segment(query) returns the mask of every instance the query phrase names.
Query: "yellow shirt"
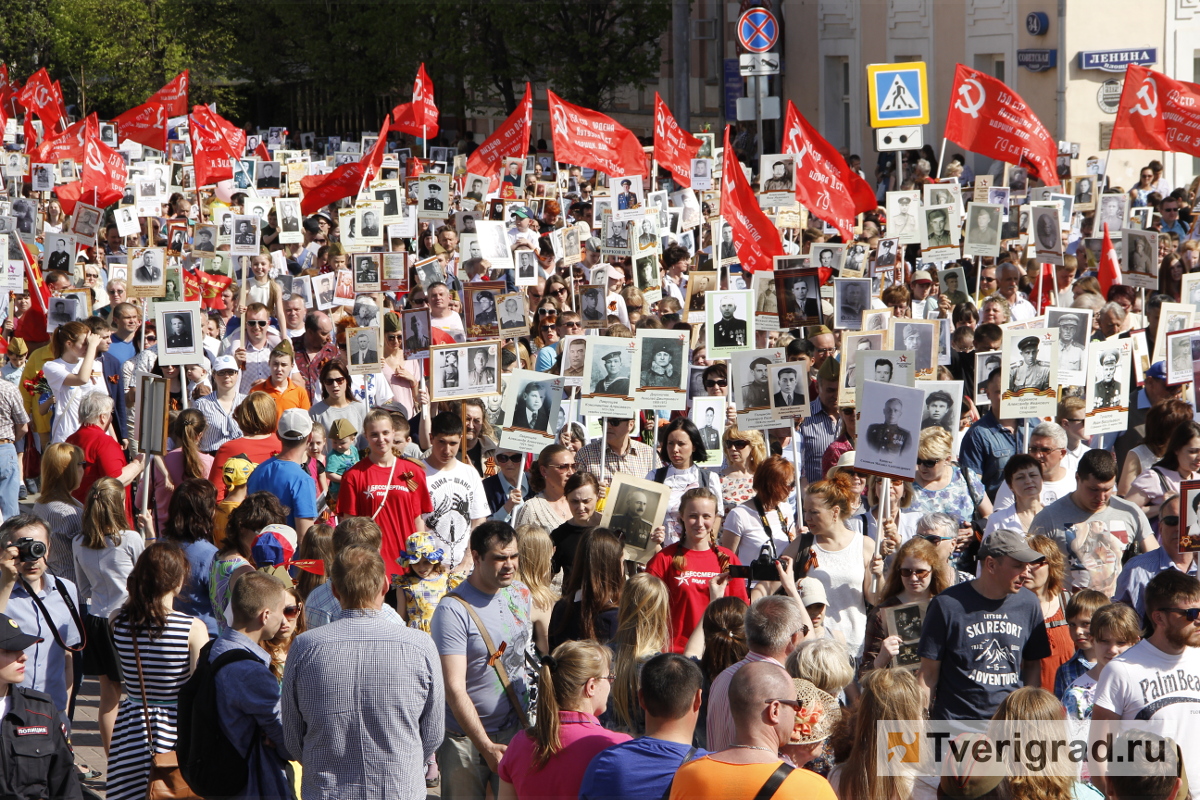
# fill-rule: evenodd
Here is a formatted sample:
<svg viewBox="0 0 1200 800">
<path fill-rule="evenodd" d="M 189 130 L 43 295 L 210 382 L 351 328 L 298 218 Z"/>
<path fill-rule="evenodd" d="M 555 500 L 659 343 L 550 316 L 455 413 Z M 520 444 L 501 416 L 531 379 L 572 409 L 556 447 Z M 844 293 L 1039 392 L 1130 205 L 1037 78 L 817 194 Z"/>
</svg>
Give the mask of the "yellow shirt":
<svg viewBox="0 0 1200 800">
<path fill-rule="evenodd" d="M 33 351 L 29 356 L 22 374 L 22 382 L 20 388 L 25 409 L 31 420 L 31 428 L 35 433 L 50 434 L 52 426 L 53 413 L 53 406 L 47 407 L 49 413 L 43 413 L 39 407 L 38 398 L 27 391 L 24 385 L 25 381 L 34 381 L 38 372 L 42 370 L 45 364 L 54 359 L 49 343 Z"/>
</svg>

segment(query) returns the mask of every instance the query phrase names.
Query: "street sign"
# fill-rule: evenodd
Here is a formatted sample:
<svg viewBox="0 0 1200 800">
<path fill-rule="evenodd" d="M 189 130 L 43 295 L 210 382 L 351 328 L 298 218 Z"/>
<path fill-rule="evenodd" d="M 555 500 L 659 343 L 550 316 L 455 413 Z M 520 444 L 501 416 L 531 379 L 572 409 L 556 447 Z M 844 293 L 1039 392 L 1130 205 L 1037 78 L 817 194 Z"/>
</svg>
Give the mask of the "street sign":
<svg viewBox="0 0 1200 800">
<path fill-rule="evenodd" d="M 740 74 L 745 77 L 774 75 L 780 73 L 780 56 L 775 53 L 744 53 L 739 56 L 739 66 Z"/>
<path fill-rule="evenodd" d="M 879 152 L 918 149 L 923 146 L 923 128 L 918 125 L 886 128 L 880 128 L 876 130 L 876 148 Z"/>
<path fill-rule="evenodd" d="M 924 62 L 905 62 L 893 64 L 876 64 L 867 66 L 870 119 L 871 127 L 879 128 L 903 125 L 926 125 L 930 119 L 926 66 Z"/>
<path fill-rule="evenodd" d="M 766 8 L 756 7 L 747 10 L 740 16 L 736 27 L 739 43 L 743 49 L 751 53 L 764 53 L 769 51 L 776 45 L 779 35 L 779 24 L 774 14 Z"/>
<path fill-rule="evenodd" d="M 752 121 L 759 118 L 756 114 L 754 97 L 737 98 L 737 121 Z M 761 102 L 761 119 L 766 120 L 779 119 L 781 115 L 780 97 L 762 97 Z"/>
</svg>

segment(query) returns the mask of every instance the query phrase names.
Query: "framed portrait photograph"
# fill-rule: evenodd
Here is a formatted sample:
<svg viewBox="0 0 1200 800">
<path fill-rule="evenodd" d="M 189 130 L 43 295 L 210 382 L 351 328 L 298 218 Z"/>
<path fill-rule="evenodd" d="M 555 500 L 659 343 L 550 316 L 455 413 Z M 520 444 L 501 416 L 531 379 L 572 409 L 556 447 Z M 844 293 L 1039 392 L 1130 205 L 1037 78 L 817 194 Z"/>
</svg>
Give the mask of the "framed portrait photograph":
<svg viewBox="0 0 1200 800">
<path fill-rule="evenodd" d="M 501 406 L 504 416 L 505 424 L 500 434 L 499 447 L 520 452 L 538 454 L 544 448 L 555 443 L 559 427 L 560 407 L 563 397 L 564 379 L 560 376 L 529 370 L 516 370 L 507 376 Z"/>
<path fill-rule="evenodd" d="M 1002 330 L 1001 399 L 1000 418 L 1053 417 L 1057 410 L 1059 329 L 1042 328 L 1029 330 L 1008 329 Z"/>
<path fill-rule="evenodd" d="M 623 560 L 645 564 L 657 549 L 650 537 L 654 529 L 664 524 L 669 504 L 670 490 L 668 486 L 619 472 L 614 474 L 611 484 L 608 489 L 605 507 L 600 524 L 622 535 L 624 546 Z"/>
<path fill-rule="evenodd" d="M 335 290 L 333 300 L 334 304 L 353 307 L 356 297 L 353 282 L 353 272 L 349 269 L 341 269 L 334 273 L 336 277 Z"/>
<path fill-rule="evenodd" d="M 639 344 L 637 339 L 611 339 L 607 337 L 592 337 L 586 350 L 582 388 L 581 411 L 587 415 L 627 418 L 633 416 L 635 405 L 632 392 L 634 366 L 639 364 L 638 352 Z"/>
<path fill-rule="evenodd" d="M 305 309 L 310 309 L 315 308 L 313 301 L 313 297 L 310 276 L 288 276 L 292 278 L 290 294 L 291 297 L 298 297 L 302 299 Z"/>
<path fill-rule="evenodd" d="M 1128 423 L 1128 382 L 1132 362 L 1134 345 L 1132 338 L 1089 342 L 1089 359 L 1090 369 L 1085 400 L 1085 435 L 1091 435 L 1125 430 Z M 1169 374 L 1171 338 L 1167 337 Z M 1190 336 L 1187 355 L 1191 359 Z"/>
<path fill-rule="evenodd" d="M 440 262 L 436 256 L 415 262 L 412 266 L 412 283 L 423 291 L 427 292 L 430 285 L 436 282 L 444 282 L 445 278 L 443 274 Z"/>
<path fill-rule="evenodd" d="M 818 271 L 815 266 L 801 269 L 777 269 L 775 273 L 776 293 L 779 306 L 779 325 L 782 331 L 821 323 L 822 314 Z"/>
<path fill-rule="evenodd" d="M 869 246 L 864 242 L 854 242 L 847 245 L 843 264 L 840 273 L 841 277 L 864 277 L 869 264 Z"/>
<path fill-rule="evenodd" d="M 31 184 L 31 189 L 35 192 L 48 192 L 53 191 L 55 183 L 55 165 L 51 163 L 35 163 L 32 165 Z"/>
<path fill-rule="evenodd" d="M 199 301 L 185 302 L 155 302 L 154 313 L 158 335 L 158 363 L 165 365 L 187 365 L 204 363 L 202 320 L 203 314 Z"/>
<path fill-rule="evenodd" d="M 382 204 L 381 213 L 381 221 L 383 225 L 400 224 L 403 219 L 401 204 L 408 201 L 402 195 L 402 191 L 398 185 L 394 185 L 373 189 L 372 196 L 375 201 Z"/>
<path fill-rule="evenodd" d="M 963 241 L 963 253 L 967 256 L 995 257 L 999 255 L 1001 239 L 1001 222 L 1007 207 L 999 204 L 975 202 L 967 210 L 967 221 L 965 237 Z"/>
<path fill-rule="evenodd" d="M 901 640 L 901 651 L 893 660 L 891 667 L 908 671 L 916 671 L 920 665 L 920 658 L 915 651 L 920 638 L 928 602 L 912 602 L 880 609 L 884 612 L 888 636 L 898 636 Z"/>
<path fill-rule="evenodd" d="M 166 286 L 165 253 L 163 248 L 131 248 L 128 254 L 130 274 L 128 293 L 129 297 L 152 298 L 164 297 Z"/>
<path fill-rule="evenodd" d="M 449 175 L 427 173 L 421 175 L 418 182 L 418 215 L 423 218 L 445 219 L 449 200 Z"/>
<path fill-rule="evenodd" d="M 755 318 L 755 330 L 779 331 L 779 306 L 774 272 L 758 271 L 752 274 L 751 283 L 751 290 L 754 298 Z"/>
<path fill-rule="evenodd" d="M 1119 237 L 1123 228 L 1125 227 L 1128 198 L 1125 193 L 1119 194 L 1101 194 L 1095 218 L 1094 229 L 1094 235 L 1098 238 L 1102 237 L 1105 224 L 1107 224 L 1111 237 Z"/>
<path fill-rule="evenodd" d="M 613 178 L 611 185 L 614 196 L 612 208 L 614 219 L 621 221 L 632 220 L 642 216 L 645 203 L 645 195 L 643 185 L 643 179 L 641 175 L 626 175 Z"/>
<path fill-rule="evenodd" d="M 641 292 L 647 304 L 658 302 L 662 296 L 662 281 L 659 260 L 657 252 L 652 251 L 644 255 L 639 255 L 634 258 L 634 283 Z"/>
<path fill-rule="evenodd" d="M 884 350 L 886 336 L 884 332 L 843 334 L 841 365 L 842 376 L 839 388 L 838 401 L 839 406 L 854 406 L 856 401 L 856 376 L 859 362 L 868 363 L 874 353 Z"/>
<path fill-rule="evenodd" d="M 695 463 L 701 466 L 721 465 L 723 458 L 723 438 L 726 425 L 726 401 L 721 397 L 696 396 L 691 403 L 690 419 L 696 426 L 705 449 L 707 458 L 703 461 L 696 459 Z"/>
<path fill-rule="evenodd" d="M 1129 229 L 1140 230 L 1148 230 L 1150 227 L 1150 222 L 1153 209 L 1147 206 L 1145 207 L 1131 208 L 1129 211 L 1129 218 L 1127 226 Z"/>
<path fill-rule="evenodd" d="M 916 385 L 913 354 L 908 351 L 886 350 L 857 353 L 855 357 L 854 384 L 854 398 L 846 405 L 853 405 L 861 411 L 865 404 L 864 386 L 867 381 L 875 381 L 881 383 L 891 383 L 912 387 Z"/>
<path fill-rule="evenodd" d="M 527 164 L 526 159 L 519 157 L 505 157 L 502 164 L 501 197 L 515 199 L 524 192 L 525 181 L 524 176 Z"/>
<path fill-rule="evenodd" d="M 615 256 L 631 256 L 630 236 L 636 221 L 627 220 L 621 221 L 615 219 L 611 211 L 606 210 L 603 215 L 601 223 L 601 253 L 604 257 Z"/>
<path fill-rule="evenodd" d="M 42 261 L 43 269 L 47 271 L 56 270 L 71 274 L 75 265 L 76 240 L 73 235 L 66 233 L 46 234 Z"/>
<path fill-rule="evenodd" d="M 166 270 L 166 276 L 164 292 L 162 296 L 162 302 L 178 302 L 182 300 L 183 279 L 181 267 L 175 266 L 168 266 Z"/>
<path fill-rule="evenodd" d="M 986 393 L 986 386 L 988 378 L 994 370 L 1000 369 L 1002 364 L 1002 351 L 997 351 L 974 352 L 976 382 L 975 393 L 973 399 L 977 407 L 990 408 L 990 401 Z"/>
<path fill-rule="evenodd" d="M 522 286 L 537 285 L 538 265 L 537 253 L 531 250 L 519 250 L 514 253 L 516 265 L 515 286 Z"/>
<path fill-rule="evenodd" d="M 514 265 L 505 223 L 498 221 L 488 221 L 476 221 L 476 229 L 481 257 L 487 260 L 493 270 L 513 269 Z"/>
<path fill-rule="evenodd" d="M 705 319 L 706 307 L 706 297 L 709 292 L 719 289 L 720 284 L 718 271 L 690 271 L 688 278 L 687 295 L 685 301 L 686 314 L 685 318 L 688 323 L 703 323 Z"/>
<path fill-rule="evenodd" d="M 276 203 L 276 213 L 279 226 L 279 243 L 284 244 L 299 244 L 303 242 L 302 219 L 300 209 L 300 203 L 298 198 L 277 198 Z"/>
<path fill-rule="evenodd" d="M 770 406 L 772 415 L 777 419 L 801 419 L 811 416 L 809 392 L 809 384 L 807 371 L 800 363 L 781 363 L 768 366 L 768 387 L 771 398 Z"/>
<path fill-rule="evenodd" d="M 1081 309 L 1057 307 L 1048 307 L 1046 313 L 1046 327 L 1059 329 L 1058 373 L 1059 383 L 1065 386 L 1085 386 L 1087 370 L 1087 348 L 1092 330 L 1092 313 L 1090 309 Z"/>
<path fill-rule="evenodd" d="M 1060 220 L 1060 212 L 1055 204 L 1054 206 L 1031 206 L 1031 224 L 1033 228 L 1033 239 L 1036 250 L 1036 256 L 1041 262 L 1046 263 L 1061 265 L 1063 253 Z"/>
<path fill-rule="evenodd" d="M 582 386 L 584 376 L 587 344 L 590 337 L 577 335 L 571 335 L 560 340 L 559 351 L 561 355 L 560 375 L 566 379 L 564 386 Z"/>
<path fill-rule="evenodd" d="M 382 263 L 381 282 L 381 290 L 385 292 L 409 292 L 409 285 L 408 254 L 403 252 L 386 252 L 379 255 Z"/>
<path fill-rule="evenodd" d="M 1200 481 L 1196 480 L 1182 481 L 1179 488 L 1180 500 L 1180 516 L 1178 552 L 1200 552 Z"/>
<path fill-rule="evenodd" d="M 255 187 L 260 195 L 267 197 L 278 197 L 280 188 L 282 172 L 282 164 L 275 161 L 258 161 L 255 170 Z"/>
<path fill-rule="evenodd" d="M 361 248 L 373 247 L 383 246 L 383 202 L 371 200 L 357 203 L 355 207 L 355 217 L 356 227 L 355 242 Z"/>
<path fill-rule="evenodd" d="M 86 319 L 87 313 L 87 300 L 77 293 L 72 292 L 70 296 L 64 295 L 50 298 L 47 311 L 47 331 L 52 332 L 62 325 L 73 321 Z M 84 313 L 81 314 L 81 306 Z"/>
<path fill-rule="evenodd" d="M 713 183 L 713 159 L 694 158 L 690 162 L 690 166 L 689 175 L 692 189 L 698 191 L 706 191 L 711 190 Z"/>
<path fill-rule="evenodd" d="M 861 329 L 862 321 L 862 312 L 870 308 L 871 288 L 871 278 L 833 278 L 834 302 L 834 326 L 839 329 L 856 331 Z"/>
<path fill-rule="evenodd" d="M 706 347 L 709 359 L 722 359 L 739 350 L 753 345 L 753 315 L 751 311 L 753 299 L 751 291 L 710 291 L 706 300 Z"/>
<path fill-rule="evenodd" d="M 432 402 L 490 396 L 500 394 L 500 358 L 501 342 L 497 340 L 430 346 L 431 370 L 430 393 Z"/>
<path fill-rule="evenodd" d="M 716 254 L 715 258 L 719 260 L 721 266 L 737 262 L 738 257 L 734 240 L 732 226 L 725 220 L 718 218 L 712 222 L 713 247 Z"/>
<path fill-rule="evenodd" d="M 941 205 L 923 208 L 920 219 L 922 252 L 925 258 L 936 258 L 943 254 L 950 258 L 958 256 L 960 227 L 955 205 Z"/>
<path fill-rule="evenodd" d="M 1157 351 L 1165 354 L 1166 368 L 1166 382 L 1168 386 L 1174 386 L 1192 382 L 1194 375 L 1193 342 L 1200 337 L 1200 328 L 1188 328 L 1165 334 L 1165 350 Z"/>
<path fill-rule="evenodd" d="M 432 343 L 430 313 L 427 306 L 422 308 L 406 309 L 401 310 L 404 359 L 423 359 L 429 357 L 429 348 Z"/>
<path fill-rule="evenodd" d="M 521 292 L 508 293 L 496 296 L 497 312 L 502 338 L 509 338 L 528 335 L 530 331 L 529 320 L 527 309 L 527 296 Z"/>
<path fill-rule="evenodd" d="M 820 244 L 811 246 L 810 265 L 831 270 L 834 274 L 840 274 L 845 256 L 845 244 Z"/>
<path fill-rule="evenodd" d="M 327 310 L 332 308 L 335 303 L 336 286 L 338 278 L 337 273 L 328 273 L 311 276 L 312 288 L 316 308 L 320 310 Z"/>
<path fill-rule="evenodd" d="M 135 436 L 139 452 L 149 455 L 165 455 L 168 451 L 168 436 L 170 408 L 167 379 L 147 372 L 138 371 L 135 376 L 136 397 Z"/>
<path fill-rule="evenodd" d="M 194 227 L 193 239 L 190 249 L 191 256 L 209 259 L 215 258 L 216 249 L 217 227 L 212 224 L 199 224 Z"/>
<path fill-rule="evenodd" d="M 795 156 L 791 154 L 762 155 L 762 164 L 760 170 L 760 201 L 763 206 L 790 206 L 795 204 Z"/>
<path fill-rule="evenodd" d="M 351 255 L 352 266 L 354 278 L 354 288 L 356 292 L 370 293 L 382 291 L 382 287 L 380 263 L 380 254 L 365 254 L 359 253 Z"/>
<path fill-rule="evenodd" d="M 233 234 L 229 253 L 234 256 L 254 256 L 259 254 L 261 233 L 259 217 L 255 214 L 239 215 L 234 214 L 232 218 Z"/>
<path fill-rule="evenodd" d="M 349 361 L 349 368 L 352 374 L 373 374 L 379 371 L 381 367 L 380 329 L 376 326 L 370 327 L 351 327 L 346 330 L 346 339 Z"/>
<path fill-rule="evenodd" d="M 487 282 L 485 286 L 478 283 L 463 286 L 463 313 L 468 338 L 482 339 L 495 338 L 499 335 L 499 318 L 497 312 L 497 297 L 504 292 L 503 282 Z"/>
<path fill-rule="evenodd" d="M 733 353 L 729 363 L 729 376 L 739 429 L 765 429 L 779 426 L 772 408 L 772 394 L 769 379 L 769 372 L 772 365 L 786 363 L 786 352 L 782 348 L 746 349 Z"/>
<path fill-rule="evenodd" d="M 637 407 L 657 410 L 682 410 L 686 408 L 690 332 L 681 331 L 638 329 L 635 339 L 640 347 L 636 369 L 630 371 L 634 382 L 632 395 L 637 399 Z"/>
<path fill-rule="evenodd" d="M 906 190 L 904 191 L 888 191 L 886 195 L 887 225 L 889 235 L 898 239 L 901 245 L 920 243 L 920 231 L 919 214 L 921 202 L 921 192 L 917 190 Z"/>
<path fill-rule="evenodd" d="M 578 288 L 579 295 L 580 313 L 584 329 L 599 329 L 607 327 L 607 287 L 603 285 L 585 285 Z"/>
<path fill-rule="evenodd" d="M 188 246 L 188 227 L 186 223 L 174 222 L 169 222 L 167 228 L 167 245 L 166 252 L 168 256 L 177 258 L 182 257 Z"/>
<path fill-rule="evenodd" d="M 863 384 L 863 391 L 873 399 L 871 403 L 859 407 L 858 437 L 855 463 L 855 470 L 908 481 L 915 478 L 918 439 L 924 406 L 924 392 L 921 388 L 867 380 Z"/>
<path fill-rule="evenodd" d="M 1121 266 L 1123 282 L 1139 288 L 1156 289 L 1159 283 L 1158 232 L 1142 230 L 1126 229 L 1122 231 L 1124 243 Z"/>
<path fill-rule="evenodd" d="M 938 332 L 936 320 L 897 319 L 893 317 L 890 321 L 890 339 L 895 349 L 912 352 L 914 356 L 914 375 L 919 380 L 933 380 L 936 372 L 938 347 Z"/>
<path fill-rule="evenodd" d="M 891 267 L 895 266 L 897 259 L 897 254 L 899 247 L 899 239 L 895 237 L 880 239 L 877 246 L 875 256 L 875 265 L 877 268 L 882 267 Z"/>
<path fill-rule="evenodd" d="M 963 385 L 961 381 L 921 381 L 915 385 L 925 393 L 922 415 L 921 428 L 940 427 L 950 434 L 953 439 L 958 439 L 960 412 L 963 394 Z"/>
<path fill-rule="evenodd" d="M 71 230 L 80 240 L 90 242 L 94 241 L 98 233 L 103 212 L 95 206 L 77 202 L 75 213 L 72 217 L 72 226 Z"/>
</svg>

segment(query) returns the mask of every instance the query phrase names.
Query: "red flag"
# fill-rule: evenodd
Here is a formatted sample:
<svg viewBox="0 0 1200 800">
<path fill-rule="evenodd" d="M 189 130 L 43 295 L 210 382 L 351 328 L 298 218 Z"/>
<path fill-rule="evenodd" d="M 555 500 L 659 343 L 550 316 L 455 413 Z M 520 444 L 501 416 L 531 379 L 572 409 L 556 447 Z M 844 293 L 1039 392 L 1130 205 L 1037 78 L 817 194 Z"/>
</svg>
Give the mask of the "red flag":
<svg viewBox="0 0 1200 800">
<path fill-rule="evenodd" d="M 390 130 L 404 132 L 423 139 L 435 138 L 439 131 L 439 113 L 434 101 L 434 88 L 422 62 L 419 68 L 414 84 L 411 102 L 396 106 L 391 113 L 392 119 Z"/>
<path fill-rule="evenodd" d="M 795 193 L 797 200 L 814 214 L 837 228 L 844 242 L 852 240 L 856 214 L 873 210 L 878 206 L 875 192 L 865 180 L 851 169 L 843 157 L 798 111 L 790 99 L 787 106 L 783 142 L 783 153 L 795 155 Z"/>
<path fill-rule="evenodd" d="M 387 140 L 390 121 L 390 117 L 385 117 L 382 123 L 380 131 L 372 150 L 366 155 L 363 166 L 363 185 L 370 182 L 378 174 L 387 150 Z"/>
<path fill-rule="evenodd" d="M 31 288 L 30 296 L 34 301 L 23 315 L 17 319 L 14 327 L 13 336 L 21 338 L 29 344 L 40 344 L 49 340 L 47 313 L 48 304 L 51 293 L 45 282 L 39 266 L 26 244 L 22 241 L 20 247 L 28 283 Z"/>
<path fill-rule="evenodd" d="M 1193 156 L 1200 156 L 1200 102 L 1200 84 L 1179 81 L 1144 67 L 1132 64 L 1127 66 L 1125 81 L 1111 138 L 1110 148 L 1156 150 L 1187 153 Z"/>
<path fill-rule="evenodd" d="M 731 225 L 736 252 L 744 272 L 769 271 L 773 269 L 773 257 L 785 255 L 778 230 L 762 210 L 732 147 L 728 125 L 725 130 L 721 200 L 721 216 Z"/>
<path fill-rule="evenodd" d="M 493 190 L 499 181 L 499 174 L 505 157 L 523 157 L 529 150 L 532 114 L 532 93 L 530 85 L 527 81 L 524 95 L 517 107 L 499 127 L 477 148 L 468 157 L 466 169 L 467 173 L 491 177 L 493 185 L 489 191 Z"/>
<path fill-rule="evenodd" d="M 117 202 L 122 198 L 128 174 L 124 159 L 120 153 L 101 142 L 95 115 L 90 115 L 87 119 L 85 138 L 85 152 L 79 180 L 59 187 L 56 192 L 65 213 L 70 214 L 74 213 L 75 206 L 80 200 L 102 208 Z"/>
<path fill-rule="evenodd" d="M 184 70 L 149 98 L 147 102 L 160 102 L 164 107 L 167 115 L 173 117 L 182 116 L 188 113 L 189 71 Z"/>
<path fill-rule="evenodd" d="M 167 139 L 167 116 L 164 104 L 157 101 L 150 101 L 129 110 L 114 118 L 112 122 L 117 128 L 119 136 L 122 140 L 130 140 L 159 151 L 165 151 Z"/>
<path fill-rule="evenodd" d="M 658 164 L 671 172 L 680 186 L 687 188 L 691 187 L 690 172 L 691 166 L 690 162 L 696 155 L 703 143 L 700 139 L 679 127 L 668 106 L 656 91 L 655 98 L 654 159 Z"/>
<path fill-rule="evenodd" d="M 270 152 L 266 146 L 265 142 L 260 139 L 260 140 L 254 151 L 257 156 L 263 161 L 269 161 L 273 160 Z"/>
<path fill-rule="evenodd" d="M 1102 294 L 1106 297 L 1111 286 L 1122 284 L 1120 268 L 1120 261 L 1110 235 L 1107 222 L 1104 222 L 1103 237 L 1097 277 L 1101 287 Z"/>
<path fill-rule="evenodd" d="M 27 110 L 41 118 L 46 126 L 45 132 L 47 136 L 56 129 L 60 114 L 60 103 L 45 68 L 41 68 L 29 79 L 20 94 L 18 100 Z"/>
<path fill-rule="evenodd" d="M 245 149 L 246 133 L 221 117 L 206 106 L 196 105 L 189 117 L 190 136 L 192 141 L 196 186 L 212 185 L 222 180 L 232 179 L 233 174 L 231 160 L 236 160 Z"/>
<path fill-rule="evenodd" d="M 301 211 L 304 216 L 313 214 L 328 204 L 357 193 L 362 185 L 365 172 L 365 162 L 359 161 L 344 164 L 329 174 L 302 177 L 300 183 L 303 193 L 301 204 Z"/>
<path fill-rule="evenodd" d="M 643 175 L 647 172 L 646 158 L 641 144 L 633 133 L 606 115 L 565 102 L 552 91 L 546 90 L 552 127 L 553 150 L 558 161 L 598 170 L 610 176 Z"/>
<path fill-rule="evenodd" d="M 47 137 L 36 149 L 32 157 L 33 161 L 39 163 L 54 163 L 67 158 L 73 159 L 78 163 L 82 161 L 85 155 L 86 135 L 87 126 L 90 120 L 92 124 L 97 124 L 94 114 L 75 123 L 58 135 L 52 138 Z"/>
<path fill-rule="evenodd" d="M 1006 83 L 958 63 L 944 134 L 945 138 L 975 152 L 1003 161 L 1028 167 L 1030 175 L 1048 186 L 1060 185 L 1057 175 L 1057 146 L 1055 140 L 1026 103 Z"/>
</svg>

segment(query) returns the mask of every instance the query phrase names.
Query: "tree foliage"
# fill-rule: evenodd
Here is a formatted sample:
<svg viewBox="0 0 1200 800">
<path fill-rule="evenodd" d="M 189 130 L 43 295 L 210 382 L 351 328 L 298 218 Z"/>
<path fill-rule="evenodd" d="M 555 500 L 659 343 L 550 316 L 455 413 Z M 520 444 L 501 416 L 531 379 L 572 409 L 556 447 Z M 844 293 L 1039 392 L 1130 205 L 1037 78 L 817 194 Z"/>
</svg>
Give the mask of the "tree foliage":
<svg viewBox="0 0 1200 800">
<path fill-rule="evenodd" d="M 19 81 L 43 65 L 62 83 L 67 102 L 111 116 L 140 103 L 183 68 L 191 69 L 193 102 L 219 101 L 230 115 L 253 108 L 260 98 L 287 86 L 316 85 L 326 90 L 322 101 L 330 112 L 340 113 L 387 101 L 407 101 L 418 64 L 424 62 L 437 88 L 439 106 L 460 117 L 477 106 L 499 104 L 514 110 L 527 81 L 547 84 L 569 101 L 596 108 L 610 107 L 619 88 L 657 80 L 661 57 L 661 39 L 671 19 L 671 0 L 421 0 L 415 3 L 371 0 L 0 0 L 0 55 Z"/>
</svg>

